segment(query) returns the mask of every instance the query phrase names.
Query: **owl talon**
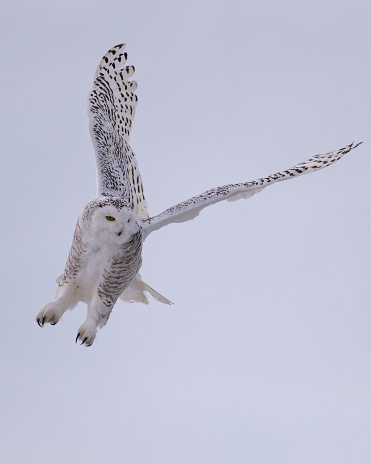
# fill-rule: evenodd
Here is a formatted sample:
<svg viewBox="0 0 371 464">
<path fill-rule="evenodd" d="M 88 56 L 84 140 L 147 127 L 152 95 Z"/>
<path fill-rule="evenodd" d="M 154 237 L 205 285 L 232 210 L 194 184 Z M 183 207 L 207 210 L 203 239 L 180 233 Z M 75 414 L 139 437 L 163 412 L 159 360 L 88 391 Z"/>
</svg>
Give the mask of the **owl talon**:
<svg viewBox="0 0 371 464">
<path fill-rule="evenodd" d="M 80 344 L 80 345 L 91 346 L 93 343 L 95 339 L 96 335 L 96 324 L 89 319 L 79 328 L 78 333 L 76 339 L 76 344 L 79 340 Z"/>
<path fill-rule="evenodd" d="M 85 344 L 88 339 L 88 338 L 86 335 L 82 341 L 81 341 L 80 345 L 81 345 Z M 77 343 L 81 337 L 81 335 L 82 334 L 78 333 L 75 340 L 75 343 Z M 89 346 L 91 345 L 87 345 L 85 346 Z"/>
<path fill-rule="evenodd" d="M 53 325 L 57 324 L 64 312 L 63 308 L 57 300 L 55 300 L 45 305 L 39 312 L 36 318 L 38 325 L 43 328 L 45 323 L 49 323 Z"/>
<path fill-rule="evenodd" d="M 41 318 L 38 317 L 37 320 L 37 322 L 39 326 L 39 327 L 44 328 L 45 318 L 45 316 Z"/>
</svg>

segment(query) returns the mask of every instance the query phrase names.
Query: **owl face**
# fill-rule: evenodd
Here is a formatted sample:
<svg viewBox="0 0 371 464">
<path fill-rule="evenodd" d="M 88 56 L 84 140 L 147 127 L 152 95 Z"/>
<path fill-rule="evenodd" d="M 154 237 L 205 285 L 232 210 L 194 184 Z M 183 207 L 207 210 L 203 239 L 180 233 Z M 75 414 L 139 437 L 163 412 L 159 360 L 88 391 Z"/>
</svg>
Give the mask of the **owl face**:
<svg viewBox="0 0 371 464">
<path fill-rule="evenodd" d="M 101 244 L 111 244 L 115 246 L 126 243 L 139 231 L 141 227 L 137 220 L 133 211 L 125 207 L 118 208 L 113 205 L 98 206 L 91 216 L 89 228 L 90 233 L 97 241 L 101 241 Z"/>
</svg>

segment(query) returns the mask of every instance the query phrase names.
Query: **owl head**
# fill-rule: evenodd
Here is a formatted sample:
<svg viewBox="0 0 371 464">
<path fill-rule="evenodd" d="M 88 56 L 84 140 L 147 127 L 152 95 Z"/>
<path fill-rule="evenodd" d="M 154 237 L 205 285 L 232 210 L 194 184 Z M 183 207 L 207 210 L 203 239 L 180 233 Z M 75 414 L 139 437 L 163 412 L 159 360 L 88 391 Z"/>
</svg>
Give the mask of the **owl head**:
<svg viewBox="0 0 371 464">
<path fill-rule="evenodd" d="M 106 244 L 111 244 L 115 246 L 126 243 L 130 240 L 132 236 L 139 232 L 141 226 L 137 220 L 136 216 L 132 209 L 128 208 L 124 201 L 114 197 L 106 196 L 104 197 L 99 197 L 88 204 L 85 208 L 83 214 L 83 220 L 87 227 L 90 236 L 96 240 Z"/>
</svg>

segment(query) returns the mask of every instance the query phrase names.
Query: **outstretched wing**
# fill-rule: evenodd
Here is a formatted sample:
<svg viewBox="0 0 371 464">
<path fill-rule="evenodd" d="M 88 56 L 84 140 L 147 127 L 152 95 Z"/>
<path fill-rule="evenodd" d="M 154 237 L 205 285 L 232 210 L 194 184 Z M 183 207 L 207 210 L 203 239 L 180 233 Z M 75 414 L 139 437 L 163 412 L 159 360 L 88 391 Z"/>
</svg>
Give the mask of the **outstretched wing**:
<svg viewBox="0 0 371 464">
<path fill-rule="evenodd" d="M 148 218 L 147 204 L 144 197 L 142 181 L 135 156 L 129 144 L 129 139 L 137 101 L 135 93 L 137 86 L 136 81 L 129 81 L 135 70 L 133 66 L 125 66 L 127 55 L 124 51 L 125 43 L 114 47 L 108 51 L 102 59 L 97 69 L 94 79 L 93 87 L 89 97 L 88 111 L 90 132 L 95 150 L 97 166 L 97 195 L 106 194 L 122 198 L 134 211 L 139 218 Z"/>
<path fill-rule="evenodd" d="M 195 218 L 203 208 L 223 200 L 234 201 L 243 198 L 249 198 L 256 193 L 260 192 L 264 188 L 277 182 L 289 179 L 316 171 L 326 167 L 335 162 L 347 153 L 358 146 L 361 143 L 355 144 L 353 143 L 345 147 L 325 154 L 316 155 L 306 160 L 287 170 L 276 173 L 264 178 L 260 178 L 246 183 L 232 184 L 214 188 L 183 202 L 169 208 L 160 214 L 151 218 L 142 221 L 145 236 L 154 231 L 168 224 L 187 221 Z"/>
</svg>

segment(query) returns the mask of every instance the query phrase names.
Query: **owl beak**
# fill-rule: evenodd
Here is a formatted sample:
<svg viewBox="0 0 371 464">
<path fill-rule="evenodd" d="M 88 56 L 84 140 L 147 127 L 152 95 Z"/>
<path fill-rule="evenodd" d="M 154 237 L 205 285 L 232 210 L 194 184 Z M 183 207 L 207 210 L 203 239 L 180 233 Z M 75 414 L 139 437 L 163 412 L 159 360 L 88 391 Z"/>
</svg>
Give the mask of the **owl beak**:
<svg viewBox="0 0 371 464">
<path fill-rule="evenodd" d="M 118 236 L 121 236 L 123 230 L 122 230 L 118 232 Z"/>
</svg>

